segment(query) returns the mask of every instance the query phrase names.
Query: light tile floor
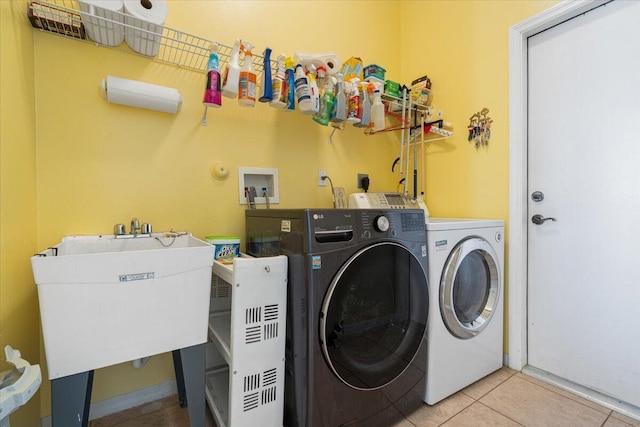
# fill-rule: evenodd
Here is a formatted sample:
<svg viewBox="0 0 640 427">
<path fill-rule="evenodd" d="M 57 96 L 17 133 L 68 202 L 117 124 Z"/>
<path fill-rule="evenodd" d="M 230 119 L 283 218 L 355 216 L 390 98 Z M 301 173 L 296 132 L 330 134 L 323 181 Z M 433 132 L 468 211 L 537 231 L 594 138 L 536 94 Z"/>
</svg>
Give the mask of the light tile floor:
<svg viewBox="0 0 640 427">
<path fill-rule="evenodd" d="M 422 402 L 419 385 L 397 401 L 395 406 L 378 415 L 375 424 L 362 427 L 483 427 L 487 426 L 496 427 L 526 426 L 531 427 L 640 427 L 640 422 L 573 394 L 508 368 L 503 368 L 433 406 L 429 406 Z M 178 408 L 176 397 L 172 397 L 90 422 L 91 427 L 138 427 L 144 426 L 167 427 L 188 427 L 188 410 Z M 207 427 L 216 425 L 209 414 L 207 414 Z"/>
</svg>

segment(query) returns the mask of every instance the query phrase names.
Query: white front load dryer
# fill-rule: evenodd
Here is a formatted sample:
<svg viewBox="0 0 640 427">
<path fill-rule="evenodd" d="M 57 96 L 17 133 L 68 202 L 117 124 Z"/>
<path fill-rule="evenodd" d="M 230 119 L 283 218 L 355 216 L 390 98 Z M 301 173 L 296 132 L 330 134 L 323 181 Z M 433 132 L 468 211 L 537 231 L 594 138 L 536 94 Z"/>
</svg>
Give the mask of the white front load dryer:
<svg viewBox="0 0 640 427">
<path fill-rule="evenodd" d="M 427 329 L 427 370 L 424 402 L 434 404 L 500 368 L 503 363 L 503 304 L 504 222 L 500 220 L 488 220 L 429 218 L 426 222 L 428 250 L 430 313 Z"/>
</svg>

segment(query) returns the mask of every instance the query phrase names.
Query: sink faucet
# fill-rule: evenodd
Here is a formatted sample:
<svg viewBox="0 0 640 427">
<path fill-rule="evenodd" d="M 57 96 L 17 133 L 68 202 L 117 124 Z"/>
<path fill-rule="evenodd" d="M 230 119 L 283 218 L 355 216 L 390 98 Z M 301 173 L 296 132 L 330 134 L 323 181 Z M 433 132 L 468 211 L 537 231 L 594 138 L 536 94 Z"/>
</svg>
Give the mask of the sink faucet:
<svg viewBox="0 0 640 427">
<path fill-rule="evenodd" d="M 138 218 L 135 217 L 131 219 L 131 229 L 130 234 L 135 235 L 140 231 L 140 224 Z"/>
<path fill-rule="evenodd" d="M 150 237 L 152 232 L 152 226 L 148 223 L 144 223 L 141 225 L 139 220 L 134 216 L 131 220 L 131 228 L 129 234 L 125 234 L 125 228 L 124 224 L 116 224 L 114 227 L 114 234 L 116 238 L 121 238 Z"/>
</svg>

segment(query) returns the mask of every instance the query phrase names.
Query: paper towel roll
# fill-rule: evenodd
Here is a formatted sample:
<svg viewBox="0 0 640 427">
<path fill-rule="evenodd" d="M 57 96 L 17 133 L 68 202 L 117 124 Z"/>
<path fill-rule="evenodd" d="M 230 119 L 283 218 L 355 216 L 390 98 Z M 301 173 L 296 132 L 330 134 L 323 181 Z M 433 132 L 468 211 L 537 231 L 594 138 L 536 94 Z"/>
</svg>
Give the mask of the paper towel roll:
<svg viewBox="0 0 640 427">
<path fill-rule="evenodd" d="M 124 4 L 123 0 L 78 0 L 81 11 L 87 13 L 82 15 L 82 21 L 84 25 L 88 36 L 97 43 L 109 46 L 118 46 L 124 41 L 124 26 L 120 24 L 124 23 Z"/>
<path fill-rule="evenodd" d="M 324 67 L 329 75 L 333 75 L 339 72 L 341 64 L 339 57 L 335 54 L 331 52 L 325 53 L 310 53 L 297 51 L 294 55 L 294 59 L 295 63 L 301 63 L 304 65 L 313 64 L 317 67 Z"/>
<path fill-rule="evenodd" d="M 107 101 L 113 103 L 171 113 L 175 113 L 179 112 L 182 104 L 182 99 L 177 89 L 161 86 L 139 81 L 126 79 L 108 75 L 106 79 L 101 81 L 101 85 Z"/>
<path fill-rule="evenodd" d="M 125 39 L 130 48 L 141 54 L 148 56 L 156 56 L 159 51 L 163 26 L 167 16 L 168 8 L 165 0 L 124 0 L 125 23 L 133 28 L 126 27 L 125 35 Z"/>
</svg>

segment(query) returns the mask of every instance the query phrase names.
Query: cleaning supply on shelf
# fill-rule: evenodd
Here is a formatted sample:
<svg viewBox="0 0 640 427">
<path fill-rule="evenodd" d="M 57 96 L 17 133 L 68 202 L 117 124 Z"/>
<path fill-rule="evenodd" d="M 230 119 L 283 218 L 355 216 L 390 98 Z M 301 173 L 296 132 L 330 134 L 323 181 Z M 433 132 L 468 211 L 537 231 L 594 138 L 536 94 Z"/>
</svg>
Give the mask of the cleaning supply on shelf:
<svg viewBox="0 0 640 427">
<path fill-rule="evenodd" d="M 363 81 L 360 85 L 361 88 L 360 93 L 361 100 L 359 112 L 361 118 L 360 122 L 354 124 L 355 127 L 369 127 L 370 124 L 371 106 L 370 100 L 367 88 L 368 88 L 368 83 Z"/>
<path fill-rule="evenodd" d="M 312 109 L 303 112 L 303 114 L 314 114 L 318 112 L 320 103 L 319 90 L 316 80 L 316 68 L 313 64 L 309 64 L 306 68 L 306 75 L 309 83 L 309 87 L 312 105 Z"/>
<path fill-rule="evenodd" d="M 313 103 L 311 99 L 311 94 L 308 77 L 305 72 L 304 67 L 300 64 L 295 65 L 295 71 L 294 75 L 295 79 L 294 86 L 295 84 L 295 92 L 297 104 L 300 111 L 304 113 L 308 113 L 313 107 Z"/>
<path fill-rule="evenodd" d="M 361 122 L 361 101 L 360 97 L 359 84 L 360 80 L 357 78 L 352 78 L 347 86 L 349 94 L 347 105 L 347 114 L 346 121 L 353 124 Z"/>
<path fill-rule="evenodd" d="M 240 40 L 236 39 L 233 47 L 230 61 L 226 66 L 223 75 L 222 95 L 229 98 L 236 98 L 238 94 L 238 86 L 240 70 L 239 62 L 240 44 Z"/>
<path fill-rule="evenodd" d="M 381 99 L 381 93 L 379 89 L 375 89 L 373 98 L 373 102 L 371 108 L 371 120 L 373 121 L 373 125 L 372 129 L 376 132 L 379 131 L 384 130 L 385 126 L 385 114 L 384 105 Z"/>
<path fill-rule="evenodd" d="M 263 65 L 263 70 L 261 82 L 262 91 L 259 100 L 261 102 L 271 102 L 273 98 L 272 85 L 272 76 L 271 63 L 270 56 L 272 51 L 268 46 L 263 53 L 264 62 Z"/>
<path fill-rule="evenodd" d="M 287 106 L 286 99 L 287 94 L 286 90 L 287 86 L 285 83 L 285 55 L 280 54 L 277 59 L 277 67 L 275 75 L 272 80 L 272 99 L 270 102 L 270 106 L 277 108 L 281 108 Z"/>
<path fill-rule="evenodd" d="M 318 113 L 314 115 L 313 120 L 322 125 L 327 126 L 330 120 L 335 100 L 334 91 L 334 81 L 337 80 L 333 77 L 326 77 L 326 87 L 322 92 L 322 99 Z"/>
<path fill-rule="evenodd" d="M 325 93 L 327 89 L 329 79 L 326 73 L 326 68 L 321 66 L 317 70 L 317 75 L 316 82 L 318 89 L 319 103 L 318 108 L 318 112 L 314 113 L 313 120 L 317 122 L 322 118 L 325 107 Z"/>
<path fill-rule="evenodd" d="M 210 45 L 210 54 L 207 66 L 207 81 L 203 101 L 203 105 L 210 107 L 221 107 L 221 88 L 218 52 L 219 46 L 216 42 Z"/>
<path fill-rule="evenodd" d="M 332 112 L 330 121 L 333 123 L 343 123 L 346 119 L 346 96 L 344 88 L 344 83 L 342 74 L 339 73 L 335 75 L 336 80 L 335 95 L 334 107 Z"/>
<path fill-rule="evenodd" d="M 243 66 L 239 74 L 238 91 L 238 101 L 241 106 L 254 107 L 256 100 L 256 83 L 257 77 L 253 67 L 253 60 L 251 51 L 253 47 L 251 43 L 248 42 L 241 44 L 241 48 L 244 52 L 244 61 Z"/>
<path fill-rule="evenodd" d="M 358 57 L 351 57 L 341 65 L 340 74 L 342 74 L 345 82 L 348 82 L 355 78 L 362 80 L 364 79 L 363 70 L 363 64 L 362 60 Z"/>
<path fill-rule="evenodd" d="M 284 110 L 288 112 L 296 110 L 295 109 L 296 96 L 295 91 L 294 60 L 290 57 L 286 57 L 285 60 L 285 91 L 287 98 L 287 104 Z"/>
</svg>

